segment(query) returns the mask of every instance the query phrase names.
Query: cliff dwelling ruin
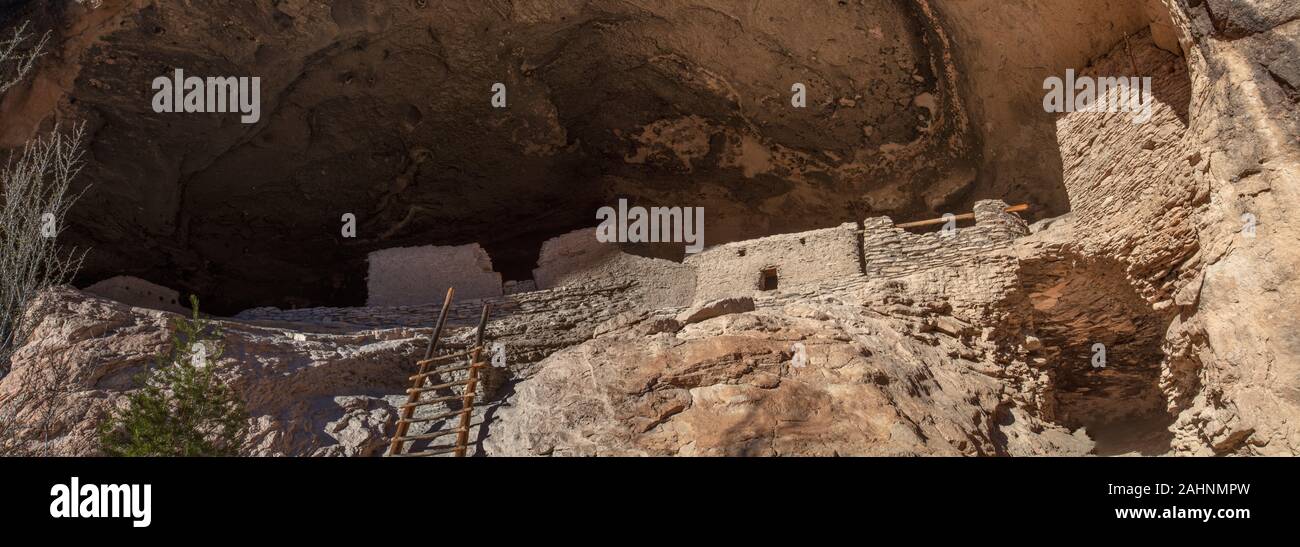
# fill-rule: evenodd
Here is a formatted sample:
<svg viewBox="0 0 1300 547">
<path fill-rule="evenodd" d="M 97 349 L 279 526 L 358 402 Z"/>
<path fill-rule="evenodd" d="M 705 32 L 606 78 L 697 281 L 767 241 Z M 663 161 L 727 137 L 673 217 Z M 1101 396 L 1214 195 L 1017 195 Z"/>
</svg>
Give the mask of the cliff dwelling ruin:
<svg viewBox="0 0 1300 547">
<path fill-rule="evenodd" d="M 440 350 L 471 349 L 484 304 L 492 367 L 476 385 L 469 455 L 982 456 L 1083 455 L 1292 455 L 1300 453 L 1299 229 L 1293 217 L 1300 166 L 1300 7 L 1282 0 L 865 0 L 810 2 L 561 0 L 258 2 L 214 16 L 198 3 L 109 0 L 89 5 L 0 0 L 0 31 L 30 20 L 54 44 L 23 83 L 0 95 L 0 149 L 10 150 L 59 125 L 85 123 L 85 162 L 60 243 L 88 253 L 71 285 L 46 289 L 26 310 L 34 329 L 0 379 L 0 451 L 98 455 L 95 425 L 135 386 L 132 379 L 170 347 L 171 322 L 191 294 L 221 323 L 223 377 L 248 407 L 248 455 L 381 456 L 393 437 L 413 372 L 449 287 L 456 291 Z M 153 111 L 149 81 L 182 68 L 186 74 L 260 77 L 260 118 Z M 595 235 L 599 208 L 629 205 L 702 210 L 702 251 L 674 242 L 604 242 Z M 1124 110 L 1045 111 L 1045 81 L 1073 77 L 1150 78 L 1146 120 Z M 791 103 L 794 83 L 806 91 L 806 106 Z M 415 418 L 459 410 L 454 400 Z"/>
</svg>

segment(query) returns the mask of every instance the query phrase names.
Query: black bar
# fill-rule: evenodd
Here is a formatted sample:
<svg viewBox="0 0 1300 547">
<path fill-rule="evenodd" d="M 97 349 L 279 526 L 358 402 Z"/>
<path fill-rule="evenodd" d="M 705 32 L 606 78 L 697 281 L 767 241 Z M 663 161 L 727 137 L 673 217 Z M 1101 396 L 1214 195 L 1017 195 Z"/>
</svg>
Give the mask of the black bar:
<svg viewBox="0 0 1300 547">
<path fill-rule="evenodd" d="M 199 529 L 217 534 L 256 535 L 258 530 L 329 534 L 341 523 L 394 523 L 401 513 L 418 507 L 426 514 L 443 504 L 472 507 L 517 526 L 648 526 L 648 520 L 680 531 L 707 514 L 707 521 L 757 528 L 786 519 L 821 522 L 812 533 L 834 532 L 833 527 L 885 529 L 980 526 L 984 534 L 1041 528 L 1084 531 L 1127 530 L 1201 533 L 1288 528 L 1294 518 L 1300 476 L 1294 459 L 1118 458 L 929 459 L 857 458 L 831 459 L 619 459 L 407 458 L 365 459 L 71 459 L 0 459 L 5 479 L 0 521 L 28 532 L 91 533 L 101 536 L 155 536 Z M 81 484 L 150 484 L 152 520 L 146 528 L 134 528 L 130 518 L 55 518 L 50 515 L 53 485 L 68 484 L 75 475 Z M 1234 519 L 1151 518 L 1127 520 L 1116 518 L 1116 509 L 1248 510 Z M 1249 485 L 1246 492 L 1187 493 L 1187 485 Z M 1160 484 L 1172 485 L 1170 494 L 1157 493 Z M 429 522 L 452 522 L 453 514 Z M 334 524 L 304 526 L 322 520 Z"/>
</svg>

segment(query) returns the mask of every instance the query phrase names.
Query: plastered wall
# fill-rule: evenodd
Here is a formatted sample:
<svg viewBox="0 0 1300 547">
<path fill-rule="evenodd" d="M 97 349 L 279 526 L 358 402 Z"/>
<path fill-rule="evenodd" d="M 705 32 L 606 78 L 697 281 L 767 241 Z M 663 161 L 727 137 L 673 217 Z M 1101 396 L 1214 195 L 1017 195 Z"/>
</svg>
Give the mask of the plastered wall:
<svg viewBox="0 0 1300 547">
<path fill-rule="evenodd" d="M 455 287 L 457 301 L 500 296 L 503 292 L 501 275 L 493 270 L 490 257 L 478 243 L 459 246 L 427 246 L 387 249 L 370 253 L 368 260 L 368 306 L 408 306 L 442 302 L 448 287 Z"/>
</svg>

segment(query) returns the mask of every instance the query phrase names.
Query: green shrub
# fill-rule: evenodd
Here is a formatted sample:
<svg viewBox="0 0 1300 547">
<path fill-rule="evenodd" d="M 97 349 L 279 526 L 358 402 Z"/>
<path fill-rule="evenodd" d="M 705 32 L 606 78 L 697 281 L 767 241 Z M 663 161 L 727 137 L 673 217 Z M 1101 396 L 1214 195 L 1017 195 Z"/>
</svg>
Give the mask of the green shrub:
<svg viewBox="0 0 1300 547">
<path fill-rule="evenodd" d="M 109 456 L 234 456 L 240 453 L 248 427 L 248 415 L 241 400 L 217 375 L 217 364 L 222 352 L 216 327 L 199 315 L 197 298 L 191 296 L 192 318 L 176 320 L 171 352 L 140 377 L 141 388 L 129 395 L 127 407 L 101 423 L 99 431 L 102 448 Z"/>
</svg>

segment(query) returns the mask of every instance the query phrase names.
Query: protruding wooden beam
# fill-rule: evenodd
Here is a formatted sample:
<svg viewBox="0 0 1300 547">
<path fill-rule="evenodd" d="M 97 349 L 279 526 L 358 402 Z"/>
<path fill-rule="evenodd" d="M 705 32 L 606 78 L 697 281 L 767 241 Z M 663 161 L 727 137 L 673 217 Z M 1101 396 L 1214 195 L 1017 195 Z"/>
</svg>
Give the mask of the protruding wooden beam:
<svg viewBox="0 0 1300 547">
<path fill-rule="evenodd" d="M 910 222 L 896 225 L 897 228 L 911 228 L 942 224 L 950 219 L 942 218 Z M 1029 209 L 1029 204 L 1018 204 L 1006 208 L 1004 212 L 1023 212 Z M 951 220 L 970 220 L 976 218 L 973 212 L 953 216 Z"/>
</svg>

